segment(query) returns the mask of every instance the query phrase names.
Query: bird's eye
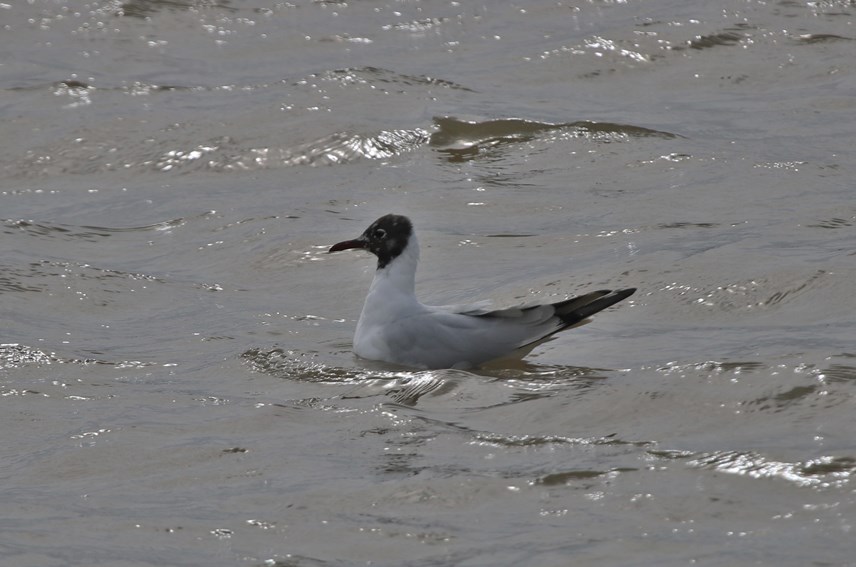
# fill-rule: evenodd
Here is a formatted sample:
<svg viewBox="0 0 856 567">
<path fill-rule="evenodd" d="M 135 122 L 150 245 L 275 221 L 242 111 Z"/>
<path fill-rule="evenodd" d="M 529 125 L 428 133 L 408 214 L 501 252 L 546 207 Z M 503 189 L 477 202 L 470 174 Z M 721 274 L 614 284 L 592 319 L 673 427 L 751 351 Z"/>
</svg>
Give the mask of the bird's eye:
<svg viewBox="0 0 856 567">
<path fill-rule="evenodd" d="M 374 238 L 382 239 L 386 237 L 387 233 L 385 229 L 381 228 L 377 228 L 373 233 Z"/>
</svg>

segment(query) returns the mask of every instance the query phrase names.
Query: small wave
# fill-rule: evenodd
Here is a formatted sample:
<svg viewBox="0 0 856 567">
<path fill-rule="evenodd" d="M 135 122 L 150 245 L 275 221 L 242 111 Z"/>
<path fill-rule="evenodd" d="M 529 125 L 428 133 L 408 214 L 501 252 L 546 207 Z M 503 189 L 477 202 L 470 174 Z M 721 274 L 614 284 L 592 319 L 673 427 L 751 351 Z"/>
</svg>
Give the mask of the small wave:
<svg viewBox="0 0 856 567">
<path fill-rule="evenodd" d="M 544 486 L 564 486 L 608 475 L 615 475 L 616 473 L 629 472 L 640 470 L 637 468 L 627 468 L 602 470 L 584 469 L 578 469 L 547 474 L 537 478 L 532 484 Z"/>
<path fill-rule="evenodd" d="M 452 81 L 430 76 L 403 74 L 386 69 L 370 66 L 364 67 L 337 69 L 311 75 L 295 83 L 295 87 L 307 84 L 315 79 L 323 81 L 335 82 L 343 86 L 364 85 L 383 91 L 385 85 L 396 85 L 424 87 L 438 87 L 468 92 L 475 92 L 470 89 Z"/>
<path fill-rule="evenodd" d="M 550 123 L 514 118 L 477 121 L 466 121 L 448 117 L 436 118 L 432 129 L 418 127 L 382 130 L 368 133 L 344 131 L 331 133 L 310 141 L 291 145 L 264 144 L 254 145 L 227 135 L 189 142 L 185 139 L 170 140 L 163 135 L 118 145 L 113 141 L 92 141 L 82 138 L 28 151 L 19 159 L 5 167 L 12 177 L 27 178 L 74 174 L 81 175 L 114 171 L 149 171 L 174 174 L 186 174 L 198 171 L 237 172 L 300 166 L 342 165 L 361 160 L 388 160 L 429 145 L 439 151 L 448 154 L 453 161 L 468 160 L 487 149 L 506 144 L 523 142 L 545 136 L 549 133 L 558 138 L 578 138 L 600 143 L 622 142 L 647 137 L 670 139 L 680 137 L 676 134 L 633 125 L 603 122 L 583 121 L 564 123 Z M 438 81 L 430 78 L 419 78 L 423 81 Z"/>
<path fill-rule="evenodd" d="M 241 358 L 256 372 L 273 376 L 279 378 L 301 381 L 333 384 L 358 382 L 379 377 L 388 378 L 395 378 L 396 374 L 392 372 L 386 373 L 371 372 L 356 368 L 344 368 L 332 366 L 319 362 L 317 353 L 293 351 L 277 347 L 269 349 L 253 348 L 241 353 Z"/>
<path fill-rule="evenodd" d="M 842 218 L 832 217 L 834 218 L 824 219 L 812 224 L 808 224 L 805 226 L 813 228 L 836 229 L 845 228 L 854 226 L 854 221 L 856 217 L 846 218 Z"/>
<path fill-rule="evenodd" d="M 185 150 L 174 149 L 145 160 L 140 164 L 160 172 L 182 173 L 203 169 L 223 172 L 298 166 L 339 165 L 362 159 L 388 159 L 411 151 L 425 144 L 430 137 L 427 131 L 417 128 L 382 131 L 372 134 L 358 134 L 346 132 L 337 132 L 312 141 L 292 147 L 240 147 L 235 140 L 229 138 L 214 140 Z"/>
<path fill-rule="evenodd" d="M 826 368 L 819 370 L 818 374 L 818 378 L 831 382 L 847 382 L 856 381 L 856 366 L 837 364 L 833 364 Z"/>
<path fill-rule="evenodd" d="M 801 403 L 816 396 L 819 386 L 815 384 L 794 386 L 773 395 L 760 397 L 756 399 L 739 403 L 742 407 L 764 411 L 780 412 L 786 410 L 790 407 Z"/>
<path fill-rule="evenodd" d="M 17 343 L 0 344 L 0 368 L 8 369 L 34 365 L 40 366 L 54 364 L 74 364 L 89 365 L 94 364 L 112 366 L 118 368 L 140 368 L 154 365 L 155 363 L 135 361 L 109 361 L 91 358 L 63 358 L 51 352 L 46 352 L 40 349 Z"/>
<path fill-rule="evenodd" d="M 765 276 L 719 285 L 712 289 L 674 282 L 663 284 L 662 291 L 677 292 L 678 300 L 689 304 L 711 308 L 720 313 L 747 311 L 768 310 L 780 307 L 793 301 L 807 293 L 817 290 L 833 282 L 829 279 L 830 273 L 823 270 L 818 270 L 808 276 L 789 274 L 769 274 Z"/>
<path fill-rule="evenodd" d="M 0 264 L 0 294 L 7 293 L 36 292 L 43 292 L 49 289 L 47 285 L 37 280 L 33 281 L 33 276 L 36 275 L 32 265 L 27 268 L 22 268 L 17 266 L 5 265 Z"/>
<path fill-rule="evenodd" d="M 485 445 L 501 447 L 538 447 L 552 445 L 604 445 L 613 446 L 617 445 L 636 446 L 647 446 L 648 442 L 628 441 L 617 438 L 614 434 L 602 437 L 573 437 L 557 435 L 503 435 L 495 433 L 480 432 L 475 434 L 471 443 L 478 445 Z"/>
<path fill-rule="evenodd" d="M 687 41 L 685 46 L 676 46 L 671 49 L 675 50 L 689 49 L 698 50 L 703 50 L 718 47 L 736 45 L 747 37 L 747 31 L 755 28 L 747 24 L 738 24 L 733 27 L 725 29 L 721 31 L 706 35 L 700 35 L 691 40 Z"/>
<path fill-rule="evenodd" d="M 47 353 L 42 350 L 15 343 L 9 343 L 7 344 L 0 344 L 0 367 L 5 368 L 18 368 L 29 365 L 44 365 L 61 362 L 53 353 Z"/>
<path fill-rule="evenodd" d="M 842 41 L 853 41 L 853 38 L 833 34 L 819 33 L 814 34 L 810 33 L 802 34 L 796 38 L 799 43 L 806 44 L 824 43 Z"/>
<path fill-rule="evenodd" d="M 670 223 L 663 223 L 656 225 L 656 228 L 663 229 L 706 228 L 716 228 L 722 225 L 719 223 L 693 222 L 674 222 Z"/>
<path fill-rule="evenodd" d="M 420 398 L 426 395 L 439 395 L 451 389 L 449 382 L 443 375 L 443 373 L 433 372 L 416 373 L 400 381 L 396 387 L 389 391 L 390 397 L 397 403 L 404 405 L 414 406 Z"/>
<path fill-rule="evenodd" d="M 693 371 L 700 371 L 721 374 L 738 374 L 758 372 L 767 368 L 766 364 L 760 362 L 750 361 L 735 361 L 731 362 L 717 361 L 710 360 L 701 362 L 681 364 L 671 363 L 659 368 L 658 371 L 667 374 L 682 374 Z"/>
<path fill-rule="evenodd" d="M 758 479 L 779 479 L 804 487 L 827 488 L 846 484 L 856 472 L 856 459 L 845 456 L 824 456 L 805 461 L 789 462 L 772 460 L 754 451 L 718 451 L 709 453 L 700 453 L 687 463 L 691 466 L 713 470 L 720 472 Z"/>
<path fill-rule="evenodd" d="M 565 123 L 549 123 L 517 118 L 511 118 L 477 121 L 466 121 L 451 117 L 437 117 L 435 121 L 435 129 L 430 138 L 430 145 L 440 151 L 449 155 L 451 161 L 463 161 L 473 158 L 486 149 L 506 144 L 526 142 L 543 136 L 548 133 L 569 138 L 580 138 L 603 143 L 626 141 L 637 138 L 654 137 L 669 139 L 678 138 L 675 134 L 632 125 L 604 122 L 580 121 Z"/>
<path fill-rule="evenodd" d="M 167 12 L 190 11 L 198 10 L 201 6 L 208 8 L 216 8 L 225 12 L 232 13 L 238 12 L 238 9 L 230 5 L 228 1 L 224 2 L 210 1 L 203 4 L 193 1 L 171 0 L 164 2 L 138 1 L 132 0 L 121 2 L 111 2 L 106 4 L 107 8 L 114 16 L 121 17 L 128 17 L 144 19 L 149 18 L 161 12 Z"/>
<path fill-rule="evenodd" d="M 409 152 L 425 144 L 430 136 L 428 132 L 419 128 L 411 130 L 396 130 L 384 131 L 368 136 L 344 133 L 337 133 L 292 149 L 286 149 L 275 151 L 255 149 L 258 165 L 283 166 L 306 165 L 331 165 L 348 163 L 360 159 L 386 159 Z"/>
<path fill-rule="evenodd" d="M 165 231 L 185 224 L 185 218 L 177 218 L 153 224 L 133 227 L 112 227 L 90 226 L 84 225 L 80 226 L 29 220 L 17 220 L 7 219 L 3 221 L 3 233 L 8 234 L 18 234 L 22 232 L 34 236 L 49 238 L 59 238 L 65 240 L 76 240 L 95 241 L 109 237 L 116 233 L 158 231 Z"/>
</svg>

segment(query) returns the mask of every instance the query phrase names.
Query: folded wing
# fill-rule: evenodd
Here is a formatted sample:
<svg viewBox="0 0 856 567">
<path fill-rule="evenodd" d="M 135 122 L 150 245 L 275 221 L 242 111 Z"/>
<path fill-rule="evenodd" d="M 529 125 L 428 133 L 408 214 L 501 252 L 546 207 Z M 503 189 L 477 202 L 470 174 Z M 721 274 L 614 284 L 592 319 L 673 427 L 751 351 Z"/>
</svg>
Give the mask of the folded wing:
<svg viewBox="0 0 856 567">
<path fill-rule="evenodd" d="M 509 353 L 582 321 L 631 295 L 636 289 L 613 290 L 600 290 L 552 304 L 521 306 L 489 311 L 484 305 L 433 307 L 425 306 L 425 310 L 391 324 L 385 330 L 383 339 L 399 356 L 403 364 L 427 367 L 461 367 L 474 366 Z"/>
</svg>

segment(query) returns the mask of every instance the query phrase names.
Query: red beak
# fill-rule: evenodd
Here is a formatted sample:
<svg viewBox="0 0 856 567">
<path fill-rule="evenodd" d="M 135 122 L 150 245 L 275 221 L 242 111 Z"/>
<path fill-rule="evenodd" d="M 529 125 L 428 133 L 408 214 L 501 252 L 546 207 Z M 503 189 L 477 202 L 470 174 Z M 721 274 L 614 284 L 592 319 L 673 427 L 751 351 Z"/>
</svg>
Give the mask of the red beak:
<svg viewBox="0 0 856 567">
<path fill-rule="evenodd" d="M 338 252 L 339 251 L 358 248 L 363 249 L 366 247 L 367 241 L 360 239 L 351 240 L 340 242 L 332 246 L 328 251 L 328 253 Z"/>
</svg>

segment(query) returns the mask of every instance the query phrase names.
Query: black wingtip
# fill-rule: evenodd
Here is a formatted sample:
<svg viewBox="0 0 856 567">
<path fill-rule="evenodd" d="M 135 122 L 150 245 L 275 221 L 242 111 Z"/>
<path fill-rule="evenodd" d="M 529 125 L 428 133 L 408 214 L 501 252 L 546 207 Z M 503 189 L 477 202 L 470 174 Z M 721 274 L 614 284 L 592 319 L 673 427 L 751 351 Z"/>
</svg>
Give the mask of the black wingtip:
<svg viewBox="0 0 856 567">
<path fill-rule="evenodd" d="M 620 298 L 619 301 L 624 299 L 634 294 L 637 290 L 637 288 L 624 288 L 626 289 L 617 290 L 613 293 Z"/>
<path fill-rule="evenodd" d="M 636 292 L 637 288 L 627 288 L 618 290 L 600 290 L 581 297 L 572 299 L 557 305 L 557 310 L 556 314 L 561 320 L 564 326 L 569 326 L 574 325 L 613 305 L 627 298 Z M 589 297 L 590 301 L 584 301 Z M 565 306 L 565 310 L 561 309 Z"/>
</svg>

